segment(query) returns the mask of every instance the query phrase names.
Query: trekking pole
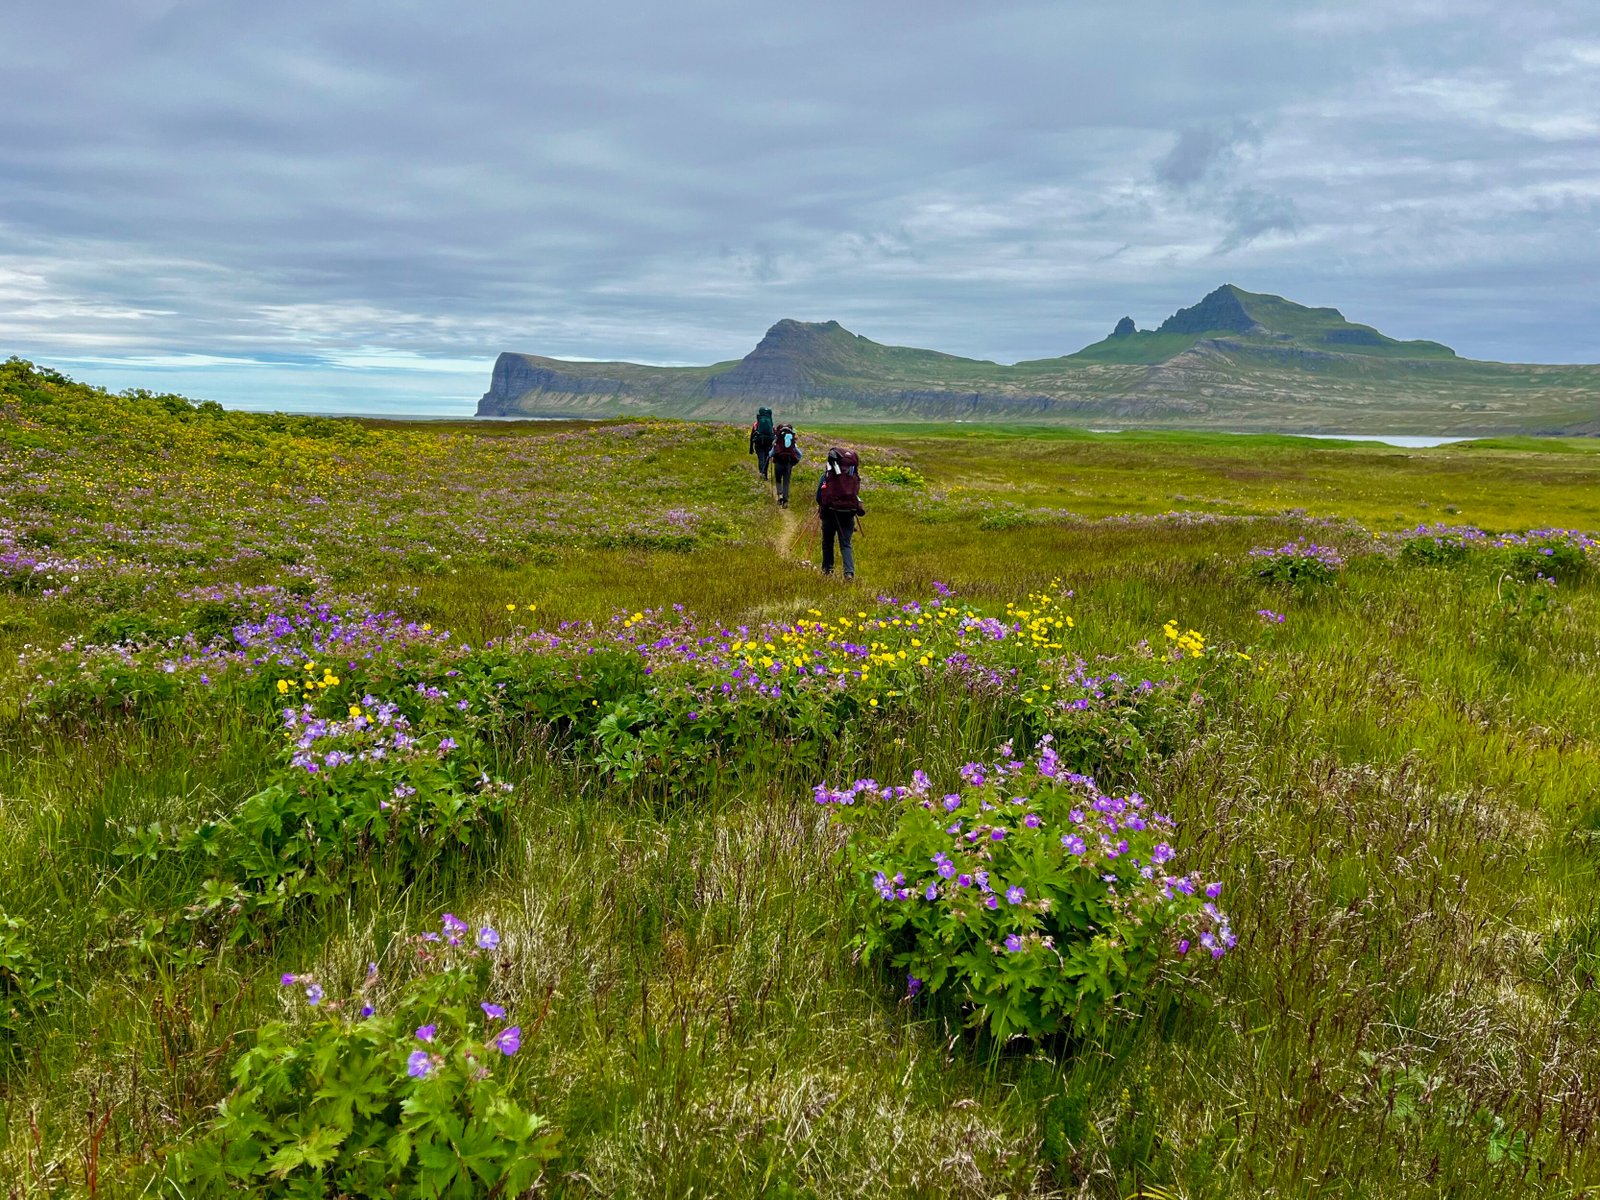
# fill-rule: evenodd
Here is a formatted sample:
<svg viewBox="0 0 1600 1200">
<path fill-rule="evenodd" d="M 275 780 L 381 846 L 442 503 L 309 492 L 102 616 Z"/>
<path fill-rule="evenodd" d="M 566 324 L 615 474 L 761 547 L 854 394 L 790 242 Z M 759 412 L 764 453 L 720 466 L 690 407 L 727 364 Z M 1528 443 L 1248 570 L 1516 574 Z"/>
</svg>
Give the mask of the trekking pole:
<svg viewBox="0 0 1600 1200">
<path fill-rule="evenodd" d="M 820 547 L 820 514 L 815 511 L 802 528 L 800 538 L 802 544 L 804 560 L 810 565 L 816 552 Z"/>
</svg>

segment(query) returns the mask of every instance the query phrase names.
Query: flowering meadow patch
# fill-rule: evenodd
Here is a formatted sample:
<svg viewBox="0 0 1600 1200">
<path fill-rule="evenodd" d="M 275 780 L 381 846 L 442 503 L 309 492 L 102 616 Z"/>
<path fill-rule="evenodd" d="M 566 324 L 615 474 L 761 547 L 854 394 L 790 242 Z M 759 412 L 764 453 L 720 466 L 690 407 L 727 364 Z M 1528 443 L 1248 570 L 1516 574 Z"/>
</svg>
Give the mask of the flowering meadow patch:
<svg viewBox="0 0 1600 1200">
<path fill-rule="evenodd" d="M 1037 755 L 1020 761 L 1007 745 L 996 764 L 966 764 L 956 790 L 941 796 L 921 770 L 907 786 L 885 787 L 868 778 L 843 787 L 817 786 L 815 797 L 850 831 L 848 853 L 864 915 L 860 940 L 863 956 L 906 971 L 908 995 L 948 993 L 996 1037 L 1098 1032 L 1115 1006 L 1133 1007 L 1162 958 L 1222 957 L 1236 942 L 1226 915 L 1216 904 L 1221 886 L 1193 871 L 1177 872 L 1174 823 L 1137 793 L 1105 794 L 1092 777 L 1068 769 L 1047 737 Z"/>
<path fill-rule="evenodd" d="M 1277 547 L 1253 547 L 1248 553 L 1253 562 L 1252 570 L 1255 576 L 1267 582 L 1295 586 L 1324 584 L 1332 581 L 1345 565 L 1344 556 L 1335 548 L 1301 538 Z"/>
<path fill-rule="evenodd" d="M 431 1198 L 521 1194 L 536 1182 L 557 1151 L 562 1133 L 514 1099 L 508 1079 L 525 1034 L 503 1006 L 481 998 L 495 987 L 499 969 L 487 940 L 499 941 L 492 927 L 482 926 L 476 943 L 466 940 L 464 923 L 447 913 L 441 929 L 411 938 L 412 962 L 395 966 L 401 978 L 391 987 L 373 962 L 357 992 L 334 998 L 313 973 L 285 973 L 280 982 L 296 1013 L 262 1027 L 232 1070 L 235 1087 L 196 1140 L 173 1150 L 168 1175 L 186 1196 L 232 1196 L 241 1188 L 269 1195 Z"/>
<path fill-rule="evenodd" d="M 1492 533 L 1470 525 L 1450 525 L 1439 523 L 1379 535 L 1380 544 L 1396 553 L 1399 560 L 1410 565 L 1449 566 L 1477 559 L 1525 580 L 1540 575 L 1550 578 L 1574 578 L 1600 569 L 1600 541 L 1583 531 L 1561 528 L 1538 528 L 1522 533 L 1510 532 Z"/>
<path fill-rule="evenodd" d="M 718 433 L 710 427 L 615 421 L 561 428 L 536 439 L 513 437 L 491 427 L 420 430 L 318 418 L 226 412 L 216 405 L 194 406 L 178 397 L 114 396 L 15 359 L 0 365 L 0 487 L 8 502 L 0 528 L 0 588 L 116 606 L 158 603 L 182 587 L 230 577 L 275 580 L 286 574 L 346 586 L 372 570 L 440 574 L 473 564 L 584 545 L 682 550 L 739 536 L 735 503 L 746 496 L 744 477 L 705 484 L 693 466 L 697 455 L 715 451 Z M 634 466 L 646 456 L 654 463 L 647 473 Z M 104 470 L 108 450 L 118 469 Z"/>
<path fill-rule="evenodd" d="M 1141 650 L 1091 662 L 1074 651 L 1074 624 L 1060 593 L 1039 592 L 992 612 L 942 594 L 923 601 L 881 597 L 852 614 L 827 619 L 815 610 L 793 621 L 733 626 L 700 620 L 680 607 L 622 613 L 607 623 L 564 622 L 551 629 L 521 629 L 474 648 L 431 626 L 349 603 L 298 599 L 278 607 L 249 596 L 250 614 L 207 643 L 192 635 L 147 644 L 67 645 L 24 659 L 35 680 L 25 703 L 42 717 L 142 710 L 192 694 L 230 695 L 261 712 L 292 702 L 287 719 L 299 738 L 319 719 L 346 733 L 346 711 L 372 721 L 375 703 L 407 720 L 426 711 L 433 728 L 488 731 L 536 721 L 618 781 L 707 782 L 727 767 L 768 768 L 780 759 L 819 763 L 825 749 L 851 728 L 905 726 L 954 701 L 991 722 L 997 733 L 1031 740 L 1052 732 L 1064 754 L 1140 756 L 1153 720 L 1190 700 L 1174 663 L 1205 657 L 1204 636 L 1168 625 L 1169 653 Z"/>
</svg>

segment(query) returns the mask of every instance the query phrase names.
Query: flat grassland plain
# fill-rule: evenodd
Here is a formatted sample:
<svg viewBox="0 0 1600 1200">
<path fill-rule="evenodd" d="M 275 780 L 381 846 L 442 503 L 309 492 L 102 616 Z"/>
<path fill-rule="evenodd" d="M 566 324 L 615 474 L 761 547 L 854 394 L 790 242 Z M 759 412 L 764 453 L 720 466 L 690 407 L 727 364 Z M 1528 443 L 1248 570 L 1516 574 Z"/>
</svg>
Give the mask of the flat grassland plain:
<svg viewBox="0 0 1600 1200">
<path fill-rule="evenodd" d="M 805 429 L 792 513 L 778 511 L 734 427 L 659 422 L 415 424 L 250 416 L 164 397 L 114 397 L 15 361 L 0 367 L 0 1173 L 7 1196 L 228 1194 L 332 1196 L 386 1172 L 448 1195 L 495 1195 L 497 1145 L 517 1146 L 545 1193 L 634 1196 L 1577 1196 L 1600 1186 L 1600 555 L 1579 531 L 1600 529 L 1600 446 L 1507 440 L 1416 451 L 1282 438 L 911 427 Z M 1142 943 L 1137 921 L 1103 995 L 1030 1008 L 1057 961 L 1032 889 L 1096 889 L 1123 868 L 1104 832 L 1090 837 L 1083 877 L 995 856 L 1029 885 L 1006 894 L 906 856 L 907 880 L 869 877 L 917 798 L 1010 802 L 971 765 L 1002 762 L 1052 744 L 1105 812 L 1135 793 L 1172 818 L 1168 869 L 1217 885 L 1227 924 L 1194 913 Z M 808 498 L 830 443 L 860 450 L 868 510 L 853 588 L 818 574 Z M 940 928 L 952 960 L 860 956 L 893 912 L 957 910 Z M 1028 818 L 972 817 L 974 830 L 1058 843 Z"/>
</svg>

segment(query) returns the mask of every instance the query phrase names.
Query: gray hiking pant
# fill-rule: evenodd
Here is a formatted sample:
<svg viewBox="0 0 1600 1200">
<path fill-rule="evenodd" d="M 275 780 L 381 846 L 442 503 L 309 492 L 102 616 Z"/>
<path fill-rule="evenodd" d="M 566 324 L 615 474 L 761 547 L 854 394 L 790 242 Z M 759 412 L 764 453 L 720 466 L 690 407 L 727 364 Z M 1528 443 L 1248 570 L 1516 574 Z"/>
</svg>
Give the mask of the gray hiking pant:
<svg viewBox="0 0 1600 1200">
<path fill-rule="evenodd" d="M 823 574 L 831 574 L 834 566 L 834 542 L 837 537 L 845 578 L 853 578 L 855 573 L 852 542 L 856 519 L 854 513 L 841 513 L 826 509 L 821 509 L 822 567 Z"/>
</svg>

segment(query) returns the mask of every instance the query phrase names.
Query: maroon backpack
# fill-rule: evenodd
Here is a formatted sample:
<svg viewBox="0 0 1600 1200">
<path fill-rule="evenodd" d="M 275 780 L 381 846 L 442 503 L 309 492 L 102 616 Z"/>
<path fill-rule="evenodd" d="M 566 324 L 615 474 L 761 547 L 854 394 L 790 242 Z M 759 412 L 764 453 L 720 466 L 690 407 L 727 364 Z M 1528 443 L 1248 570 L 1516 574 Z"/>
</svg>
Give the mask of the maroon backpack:
<svg viewBox="0 0 1600 1200">
<path fill-rule="evenodd" d="M 785 423 L 776 426 L 774 446 L 772 454 L 773 459 L 782 463 L 797 463 L 801 456 L 798 450 L 797 437 L 792 425 Z"/>
<path fill-rule="evenodd" d="M 864 515 L 865 511 L 859 500 L 859 461 L 856 452 L 841 448 L 833 448 L 828 451 L 826 472 L 821 486 L 820 507 L 837 512 Z"/>
</svg>

